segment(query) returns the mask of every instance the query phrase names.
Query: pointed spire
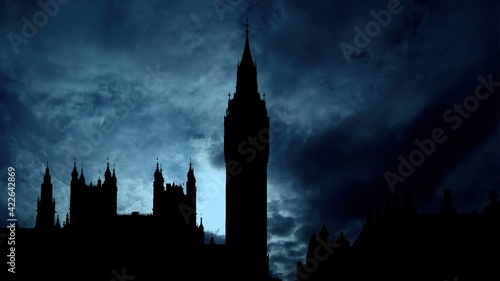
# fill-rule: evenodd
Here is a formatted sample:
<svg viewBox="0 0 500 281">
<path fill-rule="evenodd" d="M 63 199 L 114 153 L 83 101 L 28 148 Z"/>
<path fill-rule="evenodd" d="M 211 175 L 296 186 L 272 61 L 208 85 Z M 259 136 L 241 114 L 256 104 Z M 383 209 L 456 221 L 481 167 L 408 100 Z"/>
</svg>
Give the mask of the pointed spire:
<svg viewBox="0 0 500 281">
<path fill-rule="evenodd" d="M 215 243 L 213 233 L 211 233 L 211 237 L 209 243 L 209 245 L 215 245 Z"/>
<path fill-rule="evenodd" d="M 113 164 L 113 171 L 112 176 L 115 180 L 116 179 L 115 168 L 115 164 Z"/>
<path fill-rule="evenodd" d="M 81 170 L 79 181 L 83 184 L 85 184 L 85 179 L 83 169 L 83 163 L 82 161 Z"/>
<path fill-rule="evenodd" d="M 104 174 L 104 178 L 105 180 L 106 181 L 111 178 L 111 173 L 109 165 L 109 157 L 107 157 L 107 166 L 106 170 Z"/>
<path fill-rule="evenodd" d="M 49 172 L 48 162 L 46 162 L 46 168 L 44 178 L 44 183 L 50 184 L 51 180 L 50 171 Z"/>
<path fill-rule="evenodd" d="M 253 62 L 250 50 L 249 41 L 249 29 L 248 18 L 246 19 L 245 30 L 246 36 L 244 50 L 240 64 L 240 65 L 243 64 L 249 63 L 253 65 Z"/>
<path fill-rule="evenodd" d="M 100 169 L 98 173 L 99 173 L 97 184 L 97 187 L 101 187 L 102 185 L 101 179 L 100 176 Z M 108 167 L 109 169 L 109 166 Z"/>
<path fill-rule="evenodd" d="M 241 60 L 238 64 L 237 73 L 236 92 L 233 99 L 240 95 L 241 92 L 247 92 L 242 96 L 251 96 L 254 94 L 258 96 L 257 73 L 256 66 L 253 61 L 250 49 L 249 41 L 248 18 L 245 27 L 246 27 L 245 31 L 246 35 L 244 49 Z"/>
<path fill-rule="evenodd" d="M 71 174 L 72 176 L 72 180 L 77 180 L 78 178 L 78 174 L 76 166 L 76 157 L 74 157 L 74 166 Z"/>
<path fill-rule="evenodd" d="M 60 229 L 61 227 L 59 217 L 59 215 L 57 215 L 57 217 L 55 227 L 56 229 Z"/>
<path fill-rule="evenodd" d="M 158 157 L 155 159 L 157 160 L 156 164 L 156 168 L 154 174 L 155 177 L 162 177 L 162 166 L 158 161 Z"/>
</svg>

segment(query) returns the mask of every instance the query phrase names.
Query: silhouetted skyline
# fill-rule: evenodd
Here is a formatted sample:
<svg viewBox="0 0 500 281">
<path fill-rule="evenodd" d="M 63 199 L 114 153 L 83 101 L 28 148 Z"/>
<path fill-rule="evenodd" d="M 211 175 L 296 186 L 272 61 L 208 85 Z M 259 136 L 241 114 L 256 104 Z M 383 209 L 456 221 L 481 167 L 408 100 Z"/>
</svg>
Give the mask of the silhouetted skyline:
<svg viewBox="0 0 500 281">
<path fill-rule="evenodd" d="M 153 206 L 152 174 L 158 161 L 162 165 L 166 182 L 185 183 L 186 169 L 191 157 L 200 189 L 197 206 L 207 233 L 214 232 L 215 242 L 222 243 L 225 237 L 225 214 L 224 117 L 228 96 L 236 89 L 236 67 L 243 48 L 245 18 L 249 18 L 252 55 L 257 64 L 260 93 L 264 94 L 273 132 L 268 175 L 268 250 L 271 256 L 270 270 L 287 281 L 296 277 L 295 262 L 303 259 L 311 234 L 325 223 L 335 238 L 341 230 L 352 243 L 361 231 L 367 209 L 373 208 L 393 193 L 383 174 L 388 171 L 403 178 L 405 182 L 395 182 L 394 189 L 412 186 L 415 206 L 424 213 L 435 213 L 441 207 L 443 189 L 452 189 L 455 208 L 460 213 L 469 213 L 488 204 L 488 190 L 499 187 L 498 113 L 496 84 L 486 85 L 488 80 L 499 81 L 498 54 L 498 4 L 494 1 L 398 1 L 382 1 L 307 3 L 301 1 L 199 2 L 130 4 L 85 2 L 73 0 L 52 9 L 44 25 L 33 15 L 46 10 L 35 2 L 2 3 L 0 30 L 0 95 L 2 140 L 0 165 L 3 172 L 11 165 L 17 170 L 16 212 L 21 226 L 34 227 L 37 202 L 47 160 L 51 169 L 57 213 L 62 221 L 70 205 L 69 179 L 75 156 L 78 170 L 84 167 L 86 179 L 96 185 L 99 175 L 103 177 L 107 160 L 117 169 L 118 184 L 117 213 L 151 213 Z M 402 159 L 411 162 L 408 155 L 418 149 L 426 156 L 422 164 L 402 175 L 397 171 Z M 1 192 L 0 227 L 6 226 L 7 194 Z M 417 145 L 432 137 L 436 128 L 435 140 L 434 151 L 426 153 Z M 478 99 L 477 109 L 471 97 L 480 84 L 483 99 Z M 374 29 L 365 33 L 369 22 L 377 22 L 380 30 Z M 363 38 L 357 30 L 361 30 L 369 40 L 360 45 Z M 38 25 L 30 29 L 25 21 Z M 462 105 L 463 114 L 453 104 Z"/>
</svg>

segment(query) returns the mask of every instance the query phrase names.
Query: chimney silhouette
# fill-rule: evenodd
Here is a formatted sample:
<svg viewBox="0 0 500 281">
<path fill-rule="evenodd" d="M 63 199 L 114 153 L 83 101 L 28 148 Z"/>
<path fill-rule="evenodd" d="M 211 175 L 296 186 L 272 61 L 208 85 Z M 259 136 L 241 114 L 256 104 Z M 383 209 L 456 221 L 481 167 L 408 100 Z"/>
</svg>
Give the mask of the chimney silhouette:
<svg viewBox="0 0 500 281">
<path fill-rule="evenodd" d="M 451 200 L 451 191 L 450 189 L 446 189 L 442 192 L 444 192 L 444 202 L 442 207 L 439 213 L 443 215 L 452 215 L 457 213 L 456 209 L 453 206 Z"/>
</svg>

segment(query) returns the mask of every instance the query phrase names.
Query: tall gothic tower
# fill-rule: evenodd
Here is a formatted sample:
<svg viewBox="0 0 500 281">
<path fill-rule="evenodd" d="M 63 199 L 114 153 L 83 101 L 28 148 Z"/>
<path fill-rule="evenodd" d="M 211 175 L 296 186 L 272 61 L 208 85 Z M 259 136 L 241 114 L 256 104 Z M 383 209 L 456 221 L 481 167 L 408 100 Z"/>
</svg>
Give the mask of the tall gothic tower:
<svg viewBox="0 0 500 281">
<path fill-rule="evenodd" d="M 224 152 L 226 168 L 226 244 L 233 260 L 236 262 L 237 272 L 241 272 L 245 280 L 265 280 L 268 276 L 267 235 L 267 170 L 269 155 L 269 121 L 265 101 L 258 92 L 257 75 L 257 67 L 252 58 L 249 43 L 248 21 L 246 27 L 246 38 L 242 58 L 237 67 L 236 91 L 233 98 L 229 97 L 227 112 L 224 118 Z"/>
<path fill-rule="evenodd" d="M 46 169 L 43 182 L 41 185 L 41 197 L 38 198 L 37 205 L 37 210 L 36 223 L 35 228 L 39 229 L 44 231 L 53 229 L 55 225 L 54 223 L 55 207 L 55 199 L 53 199 L 53 187 L 51 181 L 51 177 L 49 172 L 48 163 Z"/>
</svg>

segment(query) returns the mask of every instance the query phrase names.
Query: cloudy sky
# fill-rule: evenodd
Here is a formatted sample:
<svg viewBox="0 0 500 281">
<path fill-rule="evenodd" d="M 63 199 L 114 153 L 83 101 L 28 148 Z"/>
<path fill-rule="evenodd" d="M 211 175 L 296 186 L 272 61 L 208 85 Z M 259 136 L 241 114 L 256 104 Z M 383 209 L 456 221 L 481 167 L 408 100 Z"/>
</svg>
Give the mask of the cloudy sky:
<svg viewBox="0 0 500 281">
<path fill-rule="evenodd" d="M 223 136 L 223 120 L 229 94 L 235 92 L 236 66 L 243 52 L 245 19 L 249 18 L 251 52 L 258 65 L 259 91 L 265 95 L 272 126 L 268 186 L 268 246 L 273 274 L 287 280 L 293 280 L 296 261 L 304 259 L 309 236 L 325 223 L 335 239 L 341 229 L 353 243 L 365 221 L 365 213 L 391 196 L 393 191 L 411 188 L 415 206 L 422 212 L 436 212 L 442 204 L 442 189 L 452 188 L 453 202 L 459 212 L 481 211 L 488 200 L 488 189 L 499 188 L 499 59 L 498 1 L 427 1 L 423 0 L 335 1 L 253 1 L 231 0 L 201 1 L 60 1 L 46 7 L 34 1 L 0 1 L 0 164 L 2 172 L 12 165 L 16 170 L 16 211 L 21 227 L 34 227 L 37 200 L 47 160 L 51 171 L 57 212 L 64 217 L 69 207 L 69 182 L 74 156 L 79 169 L 83 164 L 86 179 L 95 183 L 105 168 L 107 158 L 115 166 L 118 180 L 118 212 L 151 212 L 153 175 L 157 156 L 168 182 L 184 183 L 191 156 L 198 185 L 198 209 L 207 231 L 217 234 L 221 242 L 225 232 Z M 7 191 L 1 193 L 0 226 L 6 225 Z M 2 181 L 6 187 L 6 171 Z"/>
</svg>

